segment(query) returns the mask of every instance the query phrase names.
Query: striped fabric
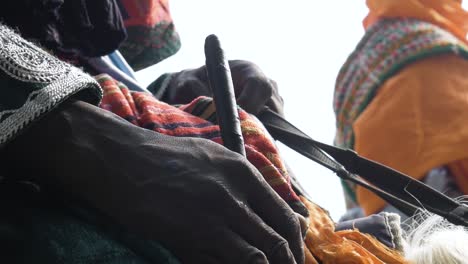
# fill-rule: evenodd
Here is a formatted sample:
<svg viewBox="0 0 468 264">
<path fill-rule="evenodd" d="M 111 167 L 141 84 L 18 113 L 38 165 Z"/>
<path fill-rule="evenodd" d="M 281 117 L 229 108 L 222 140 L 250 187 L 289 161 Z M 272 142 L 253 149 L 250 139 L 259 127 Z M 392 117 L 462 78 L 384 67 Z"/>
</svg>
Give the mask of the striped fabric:
<svg viewBox="0 0 468 264">
<path fill-rule="evenodd" d="M 103 88 L 104 96 L 101 104 L 101 108 L 108 110 L 136 125 L 167 135 L 181 137 L 195 137 L 208 139 L 222 144 L 219 127 L 216 123 L 215 108 L 211 98 L 199 97 L 189 104 L 174 107 L 156 99 L 149 93 L 137 92 L 132 92 L 122 84 L 117 82 L 107 75 L 100 75 L 96 78 Z M 276 147 L 268 134 L 259 121 L 252 117 L 243 110 L 239 109 L 239 115 L 248 159 L 260 172 L 273 189 L 297 212 L 307 212 L 305 208 L 291 187 L 288 173 Z"/>
<path fill-rule="evenodd" d="M 340 71 L 335 85 L 334 106 L 337 130 L 335 140 L 335 145 L 345 148 L 354 148 L 353 124 L 375 96 L 382 84 L 405 66 L 418 60 L 437 55 L 450 53 L 468 56 L 468 47 L 453 35 L 439 27 L 429 23 L 413 19 L 386 19 L 378 22 L 368 29 L 365 35 L 357 46 L 354 52 L 350 55 Z M 347 182 L 343 182 L 345 193 L 350 206 L 356 201 L 354 184 Z"/>
<path fill-rule="evenodd" d="M 336 81 L 334 99 L 334 108 L 337 119 L 337 131 L 335 143 L 338 147 L 353 148 L 354 140 L 352 126 L 354 122 L 364 110 L 376 94 L 381 84 L 409 63 L 430 56 L 447 53 L 468 53 L 468 47 L 450 33 L 432 24 L 414 19 L 394 19 L 380 21 L 369 29 L 354 51 L 349 57 L 340 71 Z"/>
</svg>

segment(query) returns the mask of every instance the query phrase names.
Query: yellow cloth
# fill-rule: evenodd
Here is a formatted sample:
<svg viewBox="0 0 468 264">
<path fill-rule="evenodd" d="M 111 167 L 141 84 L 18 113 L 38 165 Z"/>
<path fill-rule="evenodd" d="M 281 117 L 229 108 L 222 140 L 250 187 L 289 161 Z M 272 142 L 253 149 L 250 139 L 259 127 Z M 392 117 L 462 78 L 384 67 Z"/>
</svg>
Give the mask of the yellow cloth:
<svg viewBox="0 0 468 264">
<path fill-rule="evenodd" d="M 448 164 L 468 158 L 468 61 L 454 55 L 441 55 L 420 60 L 406 67 L 385 82 L 373 100 L 352 126 L 355 133 L 355 150 L 361 155 L 389 166 L 405 173 L 417 179 L 421 179 L 428 171 L 435 167 Z M 362 187 L 357 187 L 357 198 L 359 203 L 367 215 L 384 208 L 385 204 L 383 200 Z M 462 176 L 466 178 L 468 174 L 462 172 Z"/>
<path fill-rule="evenodd" d="M 451 32 L 460 39 L 465 40 L 468 30 L 468 13 L 461 6 L 462 0 L 366 0 L 366 3 L 369 9 L 369 13 L 363 23 L 365 28 L 367 28 L 381 18 L 401 17 L 408 18 L 414 18 L 433 23 Z"/>
<path fill-rule="evenodd" d="M 327 212 L 317 205 L 309 201 L 305 197 L 300 197 L 309 212 L 309 219 L 310 223 L 306 236 L 304 249 L 306 258 L 305 264 L 315 264 L 319 262 L 325 264 L 382 264 L 386 263 L 397 264 L 403 264 L 407 263 L 403 257 L 397 252 L 387 247 L 371 236 L 360 232 L 357 229 L 353 230 L 347 230 L 335 232 L 335 225 L 329 216 Z"/>
</svg>

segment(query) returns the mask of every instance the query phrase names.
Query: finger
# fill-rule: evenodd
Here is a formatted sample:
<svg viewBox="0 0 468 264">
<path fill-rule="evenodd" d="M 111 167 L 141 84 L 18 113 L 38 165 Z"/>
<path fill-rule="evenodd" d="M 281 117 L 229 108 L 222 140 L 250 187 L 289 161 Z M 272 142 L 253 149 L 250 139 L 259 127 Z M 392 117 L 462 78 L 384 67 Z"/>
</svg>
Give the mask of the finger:
<svg viewBox="0 0 468 264">
<path fill-rule="evenodd" d="M 310 222 L 309 218 L 307 218 L 298 213 L 295 212 L 296 217 L 298 218 L 301 229 L 302 238 L 305 239 L 306 234 L 309 226 Z"/>
<path fill-rule="evenodd" d="M 179 217 L 168 219 L 167 224 L 166 234 L 173 234 L 169 237 L 165 237 L 164 241 L 170 241 L 171 248 L 184 263 L 208 263 L 204 262 L 208 256 L 217 260 L 215 263 L 225 263 L 229 264 L 246 263 L 269 263 L 264 253 L 249 243 L 229 228 L 225 216 L 221 213 L 227 208 L 231 208 L 237 198 L 233 197 L 234 192 L 228 189 L 224 186 L 212 181 L 208 181 L 200 185 L 196 192 L 196 197 L 191 195 L 185 196 L 183 200 L 174 199 L 170 205 L 158 205 L 164 211 L 170 211 L 170 207 L 178 208 L 183 215 L 192 216 L 189 218 L 183 217 Z M 173 191 L 169 190 L 159 190 L 163 197 L 169 197 Z M 194 199 L 198 199 L 199 206 L 195 207 L 187 202 L 190 198 Z M 244 217 L 240 216 L 240 221 L 245 221 Z"/>
<path fill-rule="evenodd" d="M 277 264 L 281 264 L 296 263 L 295 258 L 289 247 L 288 242 L 269 226 L 244 203 L 238 201 L 237 205 L 233 205 L 230 210 L 227 210 L 228 219 L 233 230 L 237 233 L 253 246 L 261 250 L 265 254 L 268 259 L 268 263 Z"/>
<path fill-rule="evenodd" d="M 250 113 L 256 114 L 260 112 L 263 108 L 268 100 L 272 97 L 272 88 L 270 84 L 266 79 L 258 78 L 249 78 L 245 83 L 238 97 L 237 101 L 240 106 L 245 110 Z"/>
<path fill-rule="evenodd" d="M 252 193 L 255 194 L 249 198 L 249 203 L 254 212 L 267 224 L 289 243 L 289 247 L 295 258 L 298 263 L 303 263 L 304 257 L 301 229 L 299 219 L 292 210 L 281 197 L 272 190 L 263 179 L 258 186 L 254 185 Z"/>
<path fill-rule="evenodd" d="M 229 213 L 239 207 L 245 207 L 248 203 L 250 211 L 254 213 L 262 221 L 252 221 L 255 227 L 249 232 L 255 234 L 256 230 L 267 230 L 263 225 L 270 228 L 270 230 L 274 230 L 274 234 L 278 235 L 287 241 L 297 263 L 303 263 L 304 259 L 301 230 L 298 218 L 295 216 L 294 212 L 289 206 L 268 184 L 256 168 L 249 163 L 242 163 L 244 166 L 239 166 L 241 160 L 231 159 L 232 163 L 225 159 L 224 168 L 227 171 L 235 172 L 234 178 L 242 183 L 243 195 L 242 200 L 248 202 L 244 204 L 240 202 L 231 205 L 225 213 Z M 236 221 L 243 218 L 248 219 L 250 218 L 245 216 L 240 216 L 233 214 L 232 219 L 227 220 L 230 224 L 239 225 Z M 245 235 L 239 232 L 242 228 L 232 229 L 238 233 L 251 244 L 262 250 L 256 244 L 249 241 Z M 268 235 L 263 232 L 263 236 L 271 238 L 272 234 Z M 259 226 L 258 223 L 264 223 Z"/>
<path fill-rule="evenodd" d="M 225 227 L 220 227 L 210 231 L 205 232 L 200 238 L 200 241 L 210 241 L 209 245 L 202 242 L 200 247 L 195 246 L 199 252 L 206 252 L 206 255 L 210 255 L 218 261 L 217 263 L 236 264 L 240 263 L 253 264 L 268 264 L 267 258 L 263 252 L 251 245 L 236 233 Z"/>
</svg>

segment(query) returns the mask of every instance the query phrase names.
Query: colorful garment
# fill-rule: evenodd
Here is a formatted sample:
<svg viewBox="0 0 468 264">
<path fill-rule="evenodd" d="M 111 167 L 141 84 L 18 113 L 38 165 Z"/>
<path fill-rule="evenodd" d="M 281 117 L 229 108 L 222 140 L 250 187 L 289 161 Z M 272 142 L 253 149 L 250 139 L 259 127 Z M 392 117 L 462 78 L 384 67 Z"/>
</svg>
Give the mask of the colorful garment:
<svg viewBox="0 0 468 264">
<path fill-rule="evenodd" d="M 127 0 L 117 0 L 120 7 L 121 12 L 128 35 L 127 39 L 123 42 L 119 50 L 135 71 L 137 71 L 155 64 L 172 55 L 180 49 L 180 40 L 173 24 L 169 9 L 169 5 L 167 0 L 145 0 L 141 1 Z"/>
<path fill-rule="evenodd" d="M 337 119 L 337 132 L 335 140 L 336 145 L 347 148 L 354 148 L 359 154 L 415 176 L 406 169 L 381 159 L 356 146 L 355 137 L 357 120 L 361 118 L 361 114 L 367 109 L 384 84 L 390 82 L 394 76 L 398 76 L 403 69 L 420 61 L 445 55 L 450 55 L 468 56 L 468 47 L 461 41 L 449 32 L 433 24 L 413 19 L 389 19 L 380 21 L 370 27 L 356 49 L 350 56 L 340 71 L 337 80 L 335 89 L 334 106 Z M 365 207 L 366 214 L 374 213 L 385 204 L 379 199 L 375 198 L 369 199 L 369 192 L 362 190 L 365 194 L 360 200 L 359 205 Z M 344 182 L 347 197 L 356 202 L 355 191 L 357 187 Z M 395 112 L 394 117 L 406 115 L 406 110 L 412 107 L 406 105 L 399 113 Z M 422 177 L 430 168 L 422 173 L 418 171 L 417 177 Z M 373 141 L 378 149 L 383 143 Z M 396 157 L 401 153 L 396 152 L 389 154 Z M 411 130 L 413 125 L 407 123 L 406 127 Z M 362 141 L 370 140 L 362 135 Z M 391 119 L 384 122 L 392 123 Z M 384 104 L 388 105 L 388 98 Z M 386 152 L 382 148 L 379 152 Z M 384 107 L 381 102 L 380 107 Z M 416 167 L 413 163 L 411 166 Z"/>
<path fill-rule="evenodd" d="M 414 19 L 395 19 L 393 20 L 383 20 L 372 26 L 357 46 L 356 50 L 351 54 L 341 69 L 337 78 L 334 97 L 334 107 L 337 118 L 337 134 L 335 140 L 336 145 L 346 148 L 354 148 L 354 139 L 352 126 L 355 121 L 371 101 L 383 83 L 406 65 L 425 58 L 442 54 L 461 54 L 468 57 L 468 46 L 446 31 L 432 24 Z"/>
<path fill-rule="evenodd" d="M 114 113 L 134 124 L 166 135 L 182 137 L 196 137 L 209 139 L 222 144 L 219 128 L 216 121 L 214 104 L 210 98 L 200 97 L 187 105 L 182 105 L 177 108 L 157 100 L 150 93 L 136 92 L 131 92 L 121 83 L 116 82 L 107 75 L 100 75 L 96 78 L 103 88 L 104 94 L 101 107 Z M 291 187 L 288 173 L 276 147 L 266 132 L 257 121 L 244 111 L 240 110 L 239 114 L 248 160 L 261 172 L 265 179 L 276 192 L 297 211 L 308 215 L 299 198 Z"/>
</svg>

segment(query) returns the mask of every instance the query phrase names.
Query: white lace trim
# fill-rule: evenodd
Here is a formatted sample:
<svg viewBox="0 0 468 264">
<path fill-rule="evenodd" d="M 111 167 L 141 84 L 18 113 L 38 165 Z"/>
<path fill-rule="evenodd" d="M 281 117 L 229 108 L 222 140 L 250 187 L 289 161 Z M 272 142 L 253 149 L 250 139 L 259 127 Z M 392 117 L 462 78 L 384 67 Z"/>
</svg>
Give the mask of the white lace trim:
<svg viewBox="0 0 468 264">
<path fill-rule="evenodd" d="M 52 109 L 72 95 L 83 89 L 95 89 L 96 94 L 102 96 L 102 92 L 95 80 L 91 77 L 85 74 L 78 69 L 71 67 L 69 72 L 67 75 L 60 79 L 31 94 L 26 101 L 20 108 L 12 110 L 7 110 L 0 112 L 0 117 L 9 114 L 11 114 L 0 123 L 0 145 L 2 145 L 13 137 L 27 125 L 31 123 L 39 117 Z"/>
<path fill-rule="evenodd" d="M 66 63 L 59 60 L 32 43 L 25 40 L 5 25 L 0 24 L 0 70 L 2 70 L 11 77 L 23 82 L 40 84 L 41 88 L 31 93 L 21 107 L 14 109 L 5 110 L 0 112 L 0 146 L 12 138 L 21 130 L 34 121 L 39 117 L 52 109 L 69 97 L 81 90 L 88 89 L 92 89 L 96 98 L 101 99 L 102 95 L 102 91 L 96 81 L 90 76 L 78 69 Z"/>
<path fill-rule="evenodd" d="M 72 66 L 57 59 L 32 43 L 27 41 L 6 26 L 1 24 L 0 25 L 0 69 L 12 77 L 25 82 L 44 83 L 48 83 L 58 79 L 65 75 L 71 70 Z"/>
</svg>

